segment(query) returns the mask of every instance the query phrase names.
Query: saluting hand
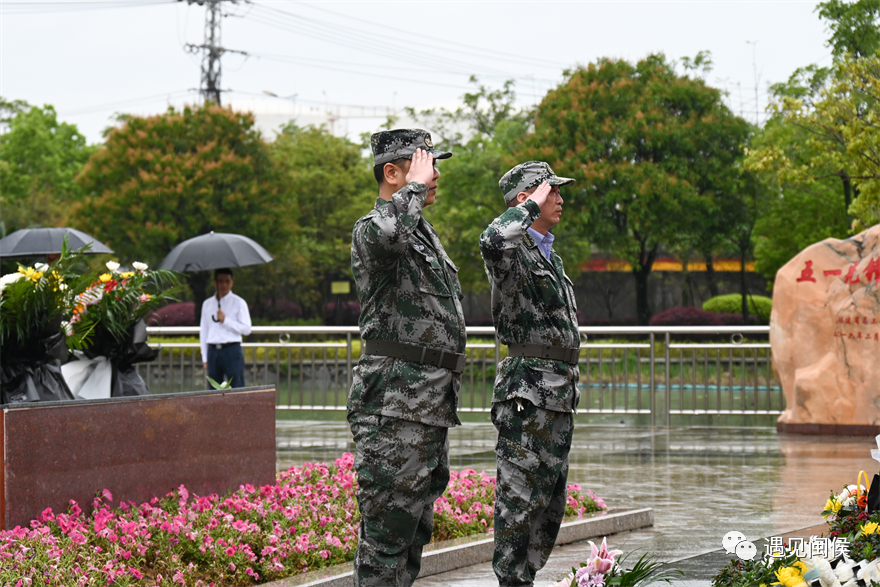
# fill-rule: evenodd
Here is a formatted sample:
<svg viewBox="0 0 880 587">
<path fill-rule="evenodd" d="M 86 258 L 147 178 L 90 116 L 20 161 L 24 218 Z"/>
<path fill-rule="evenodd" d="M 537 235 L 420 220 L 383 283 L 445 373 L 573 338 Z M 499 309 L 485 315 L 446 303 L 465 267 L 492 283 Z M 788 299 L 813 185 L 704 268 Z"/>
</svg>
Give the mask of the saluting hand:
<svg viewBox="0 0 880 587">
<path fill-rule="evenodd" d="M 546 182 L 543 182 L 533 193 L 526 198 L 527 200 L 531 200 L 536 202 L 539 206 L 543 208 L 545 202 L 552 189 L 550 185 Z"/>
<path fill-rule="evenodd" d="M 406 178 L 406 182 L 418 182 L 429 186 L 434 178 L 433 155 L 421 149 L 417 149 L 415 153 L 412 157 L 411 163 Z"/>
</svg>

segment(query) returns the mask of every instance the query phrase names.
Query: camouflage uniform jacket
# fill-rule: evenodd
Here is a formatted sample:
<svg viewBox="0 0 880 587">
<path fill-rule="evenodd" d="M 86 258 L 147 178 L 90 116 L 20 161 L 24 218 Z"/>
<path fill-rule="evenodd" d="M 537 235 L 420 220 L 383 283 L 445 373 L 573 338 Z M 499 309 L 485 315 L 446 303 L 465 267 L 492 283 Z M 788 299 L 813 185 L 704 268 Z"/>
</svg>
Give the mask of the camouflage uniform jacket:
<svg viewBox="0 0 880 587">
<path fill-rule="evenodd" d="M 461 301 L 463 297 L 457 275 L 458 269 L 446 254 L 431 224 L 421 217 L 428 186 L 412 181 L 387 201 L 378 198 L 374 209 L 356 222 L 353 230 L 351 255 L 354 279 L 361 305 L 360 327 L 362 339 L 392 341 L 460 353 L 465 351 L 466 333 Z M 350 411 L 389 416 L 436 426 L 449 427 L 460 424 L 456 411 L 461 382 L 460 376 L 447 369 L 376 355 L 362 355 L 354 374 L 347 405 Z"/>
<path fill-rule="evenodd" d="M 541 214 L 539 206 L 533 201 L 528 200 L 522 204 L 510 208 L 492 222 L 480 237 L 480 249 L 492 289 L 492 314 L 498 337 L 503 344 L 542 344 L 576 349 L 580 344 L 573 284 L 564 271 L 562 261 L 555 251 L 551 252 L 552 262 L 546 259 L 526 230 Z M 493 402 L 501 402 L 515 398 L 526 398 L 539 408 L 564 412 L 575 411 L 579 398 L 578 384 L 579 368 L 562 361 L 532 357 L 506 357 L 499 365 L 495 383 Z"/>
</svg>

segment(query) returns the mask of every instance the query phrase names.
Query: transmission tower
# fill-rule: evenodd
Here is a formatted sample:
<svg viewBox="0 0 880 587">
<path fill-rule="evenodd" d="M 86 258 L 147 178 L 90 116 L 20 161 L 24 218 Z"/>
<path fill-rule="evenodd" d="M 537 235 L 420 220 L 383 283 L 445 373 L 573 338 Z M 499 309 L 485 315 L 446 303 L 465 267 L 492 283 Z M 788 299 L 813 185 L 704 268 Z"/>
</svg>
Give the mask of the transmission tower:
<svg viewBox="0 0 880 587">
<path fill-rule="evenodd" d="M 219 105 L 221 101 L 221 92 L 225 90 L 220 89 L 221 77 L 221 56 L 225 53 L 237 53 L 247 56 L 247 52 L 223 48 L 220 44 L 221 18 L 227 15 L 221 14 L 221 3 L 226 2 L 237 3 L 239 0 L 185 0 L 189 4 L 206 5 L 206 11 L 204 41 L 202 45 L 186 44 L 185 49 L 192 53 L 202 52 L 201 77 L 199 92 L 204 101 L 212 101 Z"/>
</svg>

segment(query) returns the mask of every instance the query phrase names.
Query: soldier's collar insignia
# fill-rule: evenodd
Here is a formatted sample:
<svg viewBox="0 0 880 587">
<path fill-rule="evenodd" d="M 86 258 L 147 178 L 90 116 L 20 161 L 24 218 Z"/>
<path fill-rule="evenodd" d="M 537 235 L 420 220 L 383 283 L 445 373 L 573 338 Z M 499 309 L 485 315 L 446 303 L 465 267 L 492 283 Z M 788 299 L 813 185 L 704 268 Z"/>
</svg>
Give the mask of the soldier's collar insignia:
<svg viewBox="0 0 880 587">
<path fill-rule="evenodd" d="M 421 244 L 416 243 L 412 245 L 417 251 L 421 252 L 425 250 L 425 246 Z"/>
</svg>

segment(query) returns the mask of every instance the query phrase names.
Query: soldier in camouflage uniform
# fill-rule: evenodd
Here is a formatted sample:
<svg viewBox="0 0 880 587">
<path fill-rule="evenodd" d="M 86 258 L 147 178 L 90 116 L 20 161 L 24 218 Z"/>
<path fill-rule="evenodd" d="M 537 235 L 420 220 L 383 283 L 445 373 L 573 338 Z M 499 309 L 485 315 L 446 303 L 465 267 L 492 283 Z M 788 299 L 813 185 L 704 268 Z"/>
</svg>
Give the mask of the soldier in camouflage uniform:
<svg viewBox="0 0 880 587">
<path fill-rule="evenodd" d="M 433 505 L 449 483 L 447 428 L 460 424 L 456 411 L 465 354 L 466 335 L 457 268 L 447 255 L 431 224 L 422 217 L 422 208 L 434 202 L 439 173 L 432 160 L 449 158 L 452 153 L 435 151 L 429 133 L 419 130 L 400 129 L 373 134 L 374 172 L 381 192 L 372 211 L 357 221 L 353 230 L 351 254 L 354 279 L 362 308 L 360 328 L 365 347 L 355 371 L 347 405 L 349 422 L 356 446 L 355 470 L 358 474 L 358 500 L 361 518 L 354 576 L 354 586 L 410 586 L 420 571 L 422 547 L 430 542 L 433 526 Z"/>
<path fill-rule="evenodd" d="M 575 180 L 556 176 L 547 163 L 532 161 L 515 166 L 498 182 L 509 208 L 491 223 L 480 237 L 480 249 L 492 289 L 492 312 L 498 338 L 509 347 L 509 356 L 498 365 L 491 418 L 499 433 L 496 449 L 497 471 L 493 568 L 501 586 L 532 586 L 536 575 L 549 558 L 565 511 L 569 452 L 573 434 L 573 414 L 579 400 L 578 383 L 579 335 L 573 284 L 565 273 L 561 259 L 552 249 L 553 237 L 548 231 L 560 221 L 562 200 L 558 188 Z"/>
</svg>

